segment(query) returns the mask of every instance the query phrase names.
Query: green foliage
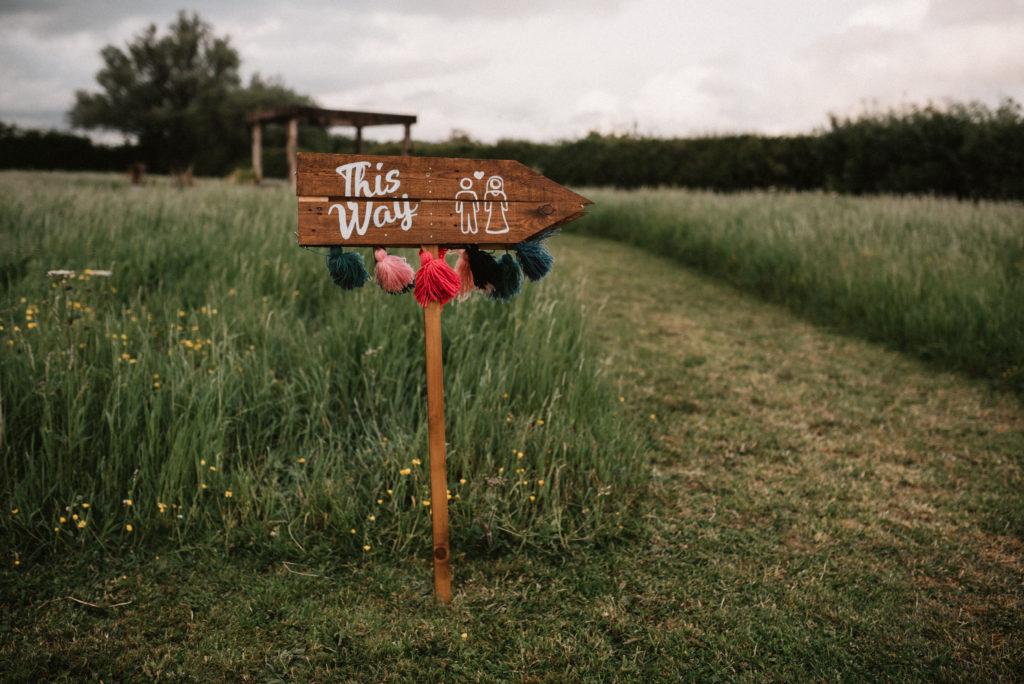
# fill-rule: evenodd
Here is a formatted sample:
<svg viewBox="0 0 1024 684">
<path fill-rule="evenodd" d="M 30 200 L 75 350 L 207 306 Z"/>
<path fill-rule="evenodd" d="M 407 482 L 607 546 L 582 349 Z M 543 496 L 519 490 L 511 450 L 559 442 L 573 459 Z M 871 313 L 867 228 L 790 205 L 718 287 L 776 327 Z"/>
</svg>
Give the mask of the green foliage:
<svg viewBox="0 0 1024 684">
<path fill-rule="evenodd" d="M 821 137 L 826 186 L 848 193 L 928 193 L 965 198 L 1024 198 L 1024 118 L 1018 103 L 1008 99 L 993 111 L 978 103 L 950 105 L 944 109 L 932 106 L 864 115 L 856 119 L 831 119 L 831 130 Z"/>
<path fill-rule="evenodd" d="M 596 202 L 592 214 L 578 224 L 581 230 L 646 248 L 718 276 L 742 288 L 783 303 L 815 321 L 845 329 L 952 368 L 993 379 L 997 383 L 1024 393 L 1024 235 L 1024 212 L 1018 204 L 967 203 L 929 198 L 843 198 L 824 195 L 761 193 L 730 196 L 669 190 L 628 192 L 597 191 L 585 193 Z"/>
<path fill-rule="evenodd" d="M 86 128 L 107 128 L 135 136 L 141 149 L 163 168 L 181 172 L 191 165 L 200 151 L 211 146 L 215 147 L 224 127 L 218 116 L 232 89 L 239 86 L 239 57 L 226 38 L 214 37 L 211 27 L 194 14 L 190 17 L 182 10 L 175 22 L 169 25 L 167 35 L 158 38 L 156 26 L 152 24 L 123 50 L 110 44 L 100 52 L 105 65 L 95 77 L 102 90 L 98 93 L 76 92 L 76 102 L 68 115 L 73 125 Z"/>
<path fill-rule="evenodd" d="M 710 137 L 657 139 L 630 135 L 602 135 L 593 133 L 581 139 L 551 144 L 504 140 L 490 146 L 458 135 L 442 143 L 415 143 L 415 154 L 426 156 L 517 159 L 561 183 L 578 186 L 608 186 L 625 189 L 648 187 L 684 187 L 732 192 L 752 189 L 829 190 L 850 194 L 930 194 L 975 198 L 1024 199 L 1024 120 L 1020 105 L 1009 99 L 993 111 L 980 104 L 951 104 L 945 109 L 933 106 L 875 114 L 868 113 L 853 119 L 832 118 L 830 129 L 816 134 L 792 136 L 727 135 Z M 380 154 L 399 154 L 399 142 L 369 145 L 368 149 Z"/>
<path fill-rule="evenodd" d="M 119 131 L 134 138 L 142 155 L 153 169 L 178 173 L 190 168 L 201 174 L 222 174 L 240 161 L 248 150 L 249 134 L 244 115 L 249 109 L 292 104 L 310 104 L 311 100 L 274 81 L 265 81 L 255 74 L 248 87 L 241 87 L 238 71 L 240 58 L 228 39 L 214 36 L 212 27 L 195 14 L 188 16 L 183 10 L 164 36 L 158 36 L 156 25 L 151 25 L 128 44 L 125 50 L 111 45 L 100 51 L 105 65 L 96 76 L 101 92 L 77 91 L 75 104 L 69 113 L 71 124 L 85 128 L 104 128 Z"/>
<path fill-rule="evenodd" d="M 0 122 L 0 169 L 52 169 L 57 168 L 65 170 L 124 170 L 136 157 L 137 152 L 129 145 L 113 147 L 98 145 L 88 138 L 61 131 L 48 131 L 26 130 Z"/>
<path fill-rule="evenodd" d="M 684 187 L 732 192 L 755 189 L 828 190 L 849 194 L 931 194 L 963 198 L 1024 199 L 1024 116 L 1018 103 L 1008 99 L 994 110 L 977 103 L 907 108 L 843 119 L 831 117 L 829 129 L 808 135 L 786 136 L 733 135 L 661 139 L 627 135 L 591 134 L 579 140 L 545 143 L 506 139 L 487 145 L 456 131 L 446 142 L 415 142 L 414 155 L 518 160 L 563 184 L 631 189 L 646 187 Z M 266 82 L 256 76 L 247 88 L 233 88 L 217 119 L 217 136 L 195 156 L 198 172 L 220 175 L 249 162 L 249 132 L 243 117 L 249 109 L 313 102 L 276 82 Z M 311 126 L 302 126 L 298 144 L 302 151 L 354 153 L 354 139 Z M 268 125 L 264 127 L 264 172 L 267 177 L 284 177 L 287 171 L 284 126 Z M 52 141 L 33 139 L 39 147 L 35 154 L 13 154 L 9 166 L 46 164 L 63 157 L 63 151 L 47 152 Z M 401 155 L 402 141 L 378 142 L 366 140 L 364 147 L 368 154 Z M 0 135 L 0 151 L 10 144 Z"/>
<path fill-rule="evenodd" d="M 332 284 L 323 260 L 294 246 L 295 202 L 290 192 L 211 182 L 184 194 L 164 185 L 131 190 L 125 178 L 5 174 L 0 195 L 0 390 L 4 430 L 0 454 L 0 498 L 13 514 L 0 516 L 1 544 L 43 554 L 64 548 L 119 549 L 210 543 L 286 550 L 325 544 L 351 555 L 405 552 L 429 542 L 422 311 L 411 296 L 393 297 L 373 288 L 343 294 Z M 616 537 L 620 518 L 643 489 L 637 454 L 643 441 L 622 420 L 617 396 L 587 340 L 583 297 L 553 275 L 506 306 L 478 297 L 446 307 L 443 321 L 453 542 L 462 550 L 500 551 L 527 545 L 564 550 Z M 74 269 L 76 277 L 52 281 L 44 274 L 51 268 Z M 102 267 L 114 270 L 109 279 L 88 272 Z"/>
</svg>

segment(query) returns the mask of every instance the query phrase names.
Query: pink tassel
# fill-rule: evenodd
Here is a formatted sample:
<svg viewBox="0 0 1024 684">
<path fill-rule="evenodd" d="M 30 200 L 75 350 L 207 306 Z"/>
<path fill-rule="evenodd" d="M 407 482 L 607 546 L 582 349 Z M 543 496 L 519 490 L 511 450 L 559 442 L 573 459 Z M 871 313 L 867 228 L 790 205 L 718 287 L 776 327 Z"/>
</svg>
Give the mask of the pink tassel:
<svg viewBox="0 0 1024 684">
<path fill-rule="evenodd" d="M 459 291 L 460 287 L 459 277 L 455 272 L 444 260 L 443 255 L 435 259 L 428 251 L 421 251 L 419 255 L 421 265 L 415 276 L 414 294 L 418 302 L 425 308 L 430 301 L 435 301 L 443 305 L 450 301 Z"/>
<path fill-rule="evenodd" d="M 475 286 L 467 254 L 465 248 L 457 250 L 459 256 L 454 267 L 456 274 L 460 277 L 461 285 L 457 297 L 459 301 L 465 300 L 474 290 Z"/>
<path fill-rule="evenodd" d="M 412 267 L 405 258 L 388 254 L 384 248 L 374 248 L 375 265 L 374 272 L 376 283 L 385 291 L 392 294 L 399 294 L 407 291 L 413 286 L 414 272 Z"/>
</svg>

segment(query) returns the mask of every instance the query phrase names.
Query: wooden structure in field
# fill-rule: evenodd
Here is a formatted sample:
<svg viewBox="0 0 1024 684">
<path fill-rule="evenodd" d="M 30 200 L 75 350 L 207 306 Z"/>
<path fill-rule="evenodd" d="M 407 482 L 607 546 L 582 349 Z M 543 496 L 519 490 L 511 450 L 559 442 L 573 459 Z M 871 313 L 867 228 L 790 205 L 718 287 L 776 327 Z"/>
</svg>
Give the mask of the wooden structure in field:
<svg viewBox="0 0 1024 684">
<path fill-rule="evenodd" d="M 252 160 L 257 183 L 263 179 L 262 150 L 262 126 L 266 123 L 287 123 L 287 139 L 286 148 L 289 166 L 289 179 L 293 188 L 296 182 L 298 124 L 325 126 L 351 126 L 356 128 L 355 153 L 362 153 L 363 149 L 362 129 L 367 126 L 388 125 L 404 125 L 403 157 L 411 154 L 411 125 L 417 122 L 417 117 L 413 115 L 392 114 L 324 109 L 308 106 L 295 105 L 276 108 L 250 111 L 247 115 L 247 120 L 252 128 Z"/>
</svg>

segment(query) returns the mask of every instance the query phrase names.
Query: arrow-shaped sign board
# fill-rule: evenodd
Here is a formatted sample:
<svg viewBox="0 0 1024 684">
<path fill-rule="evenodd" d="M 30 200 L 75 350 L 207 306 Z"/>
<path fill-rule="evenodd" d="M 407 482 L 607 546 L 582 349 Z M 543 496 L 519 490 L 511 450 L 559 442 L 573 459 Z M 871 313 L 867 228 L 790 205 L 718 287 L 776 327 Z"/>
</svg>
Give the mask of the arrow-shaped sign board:
<svg viewBox="0 0 1024 684">
<path fill-rule="evenodd" d="M 298 229 L 300 246 L 347 246 L 418 247 L 423 245 L 500 247 L 516 244 L 546 229 L 560 226 L 583 215 L 590 201 L 515 161 L 329 154 L 299 154 L 297 163 Z"/>
</svg>

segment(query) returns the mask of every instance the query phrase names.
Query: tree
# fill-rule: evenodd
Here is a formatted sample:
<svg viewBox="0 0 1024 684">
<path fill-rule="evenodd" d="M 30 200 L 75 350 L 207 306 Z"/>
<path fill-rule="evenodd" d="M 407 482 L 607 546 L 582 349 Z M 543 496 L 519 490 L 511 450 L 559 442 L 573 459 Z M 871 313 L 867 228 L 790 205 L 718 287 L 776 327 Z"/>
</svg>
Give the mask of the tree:
<svg viewBox="0 0 1024 684">
<path fill-rule="evenodd" d="M 158 37 L 156 26 L 152 24 L 127 45 L 127 52 L 111 45 L 100 51 L 105 65 L 95 76 L 103 91 L 95 94 L 77 90 L 75 104 L 68 114 L 72 125 L 89 129 L 102 128 L 117 130 L 135 138 L 150 164 L 176 174 L 190 171 L 201 151 L 219 148 L 226 125 L 225 113 L 232 109 L 229 105 L 232 93 L 239 88 L 239 55 L 226 38 L 214 37 L 211 26 L 197 16 L 180 12 L 176 21 L 169 25 L 167 35 Z"/>
</svg>

